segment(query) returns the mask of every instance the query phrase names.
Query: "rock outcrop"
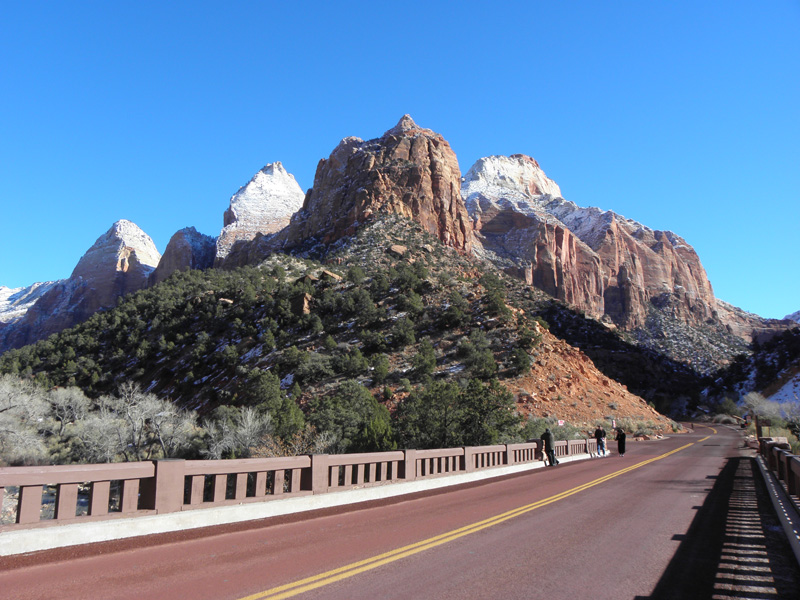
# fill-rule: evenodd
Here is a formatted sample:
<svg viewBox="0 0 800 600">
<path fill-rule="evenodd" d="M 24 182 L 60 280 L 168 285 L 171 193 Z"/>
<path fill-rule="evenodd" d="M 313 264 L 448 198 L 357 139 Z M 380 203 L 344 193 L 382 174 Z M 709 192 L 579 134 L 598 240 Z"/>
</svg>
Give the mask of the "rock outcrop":
<svg viewBox="0 0 800 600">
<path fill-rule="evenodd" d="M 784 320 L 790 320 L 795 322 L 800 323 L 800 311 L 791 314 L 784 317 Z"/>
<path fill-rule="evenodd" d="M 79 261 L 69 279 L 57 282 L 31 306 L 22 318 L 2 330 L 0 334 L 0 351 L 20 347 L 82 322 L 99 309 L 115 305 L 118 297 L 145 287 L 161 256 L 150 238 L 135 224 L 126 220 L 120 220 L 98 239 Z"/>
<path fill-rule="evenodd" d="M 252 240 L 259 234 L 271 234 L 283 229 L 289 222 L 291 216 L 302 206 L 305 195 L 292 174 L 288 173 L 279 161 L 267 165 L 254 176 L 248 184 L 242 187 L 232 196 L 229 207 L 224 214 L 224 226 L 217 240 L 216 256 L 218 264 L 226 257 L 237 242 L 246 242 Z"/>
<path fill-rule="evenodd" d="M 470 252 L 472 244 L 472 226 L 460 195 L 460 170 L 456 156 L 448 143 L 441 135 L 417 126 L 409 115 L 405 115 L 394 128 L 390 129 L 381 138 L 365 141 L 354 137 L 344 138 L 327 159 L 321 160 L 317 168 L 313 187 L 306 196 L 302 209 L 293 216 L 290 225 L 275 237 L 282 247 L 290 248 L 312 238 L 327 244 L 354 233 L 358 226 L 377 212 L 397 213 L 416 221 L 446 244 L 464 253 Z"/>
<path fill-rule="evenodd" d="M 672 232 L 654 230 L 610 211 L 580 207 L 562 198 L 559 187 L 546 176 L 534 159 L 523 155 L 496 156 L 480 159 L 463 178 L 462 193 L 477 233 L 478 251 L 529 283 L 583 310 L 588 314 L 630 331 L 646 328 L 654 309 L 675 322 L 692 327 L 713 324 L 749 342 L 755 336 L 786 329 L 782 322 L 770 321 L 718 303 L 698 255 L 686 241 Z"/>
<path fill-rule="evenodd" d="M 206 269 L 213 266 L 217 249 L 217 240 L 210 236 L 200 233 L 192 226 L 179 231 L 172 236 L 155 270 L 150 276 L 148 285 L 154 285 L 164 280 L 177 271 L 188 269 Z"/>
</svg>

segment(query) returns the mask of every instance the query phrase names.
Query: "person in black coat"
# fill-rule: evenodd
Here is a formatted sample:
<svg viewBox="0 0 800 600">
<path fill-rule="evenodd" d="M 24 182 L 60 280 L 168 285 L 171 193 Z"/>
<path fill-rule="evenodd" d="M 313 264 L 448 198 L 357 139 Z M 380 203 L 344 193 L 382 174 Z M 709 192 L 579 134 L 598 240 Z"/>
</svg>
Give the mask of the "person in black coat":
<svg viewBox="0 0 800 600">
<path fill-rule="evenodd" d="M 617 429 L 616 439 L 617 443 L 619 456 L 624 456 L 626 448 L 626 435 L 623 429 L 621 427 Z"/>
<path fill-rule="evenodd" d="M 542 435 L 542 442 L 544 447 L 544 451 L 548 459 L 548 466 L 554 466 L 560 463 L 555 457 L 554 444 L 554 439 L 552 434 L 549 428 L 546 428 L 544 433 Z"/>
<path fill-rule="evenodd" d="M 598 456 L 602 454 L 604 457 L 606 454 L 606 431 L 601 427 L 603 426 L 598 425 L 594 433 L 594 438 L 596 439 Z"/>
</svg>

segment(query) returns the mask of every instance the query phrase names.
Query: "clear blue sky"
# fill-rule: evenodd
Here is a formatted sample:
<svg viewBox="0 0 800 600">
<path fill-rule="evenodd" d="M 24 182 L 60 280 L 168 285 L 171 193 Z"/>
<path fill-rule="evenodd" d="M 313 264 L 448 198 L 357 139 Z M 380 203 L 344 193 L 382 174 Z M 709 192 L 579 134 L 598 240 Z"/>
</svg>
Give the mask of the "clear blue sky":
<svg viewBox="0 0 800 600">
<path fill-rule="evenodd" d="M 150 235 L 162 253 L 172 233 L 188 225 L 217 236 L 231 195 L 267 163 L 280 160 L 305 190 L 311 187 L 316 166 L 344 136 L 379 137 L 406 113 L 449 140 L 464 172 L 482 155 L 524 153 L 535 157 L 567 198 L 582 206 L 596 206 L 680 235 L 696 248 L 719 298 L 763 316 L 780 318 L 800 307 L 800 1 L 616 1 L 426 2 L 3 2 L 0 20 L 0 285 L 15 287 L 68 276 L 80 257 L 118 218 L 131 219 Z"/>
</svg>

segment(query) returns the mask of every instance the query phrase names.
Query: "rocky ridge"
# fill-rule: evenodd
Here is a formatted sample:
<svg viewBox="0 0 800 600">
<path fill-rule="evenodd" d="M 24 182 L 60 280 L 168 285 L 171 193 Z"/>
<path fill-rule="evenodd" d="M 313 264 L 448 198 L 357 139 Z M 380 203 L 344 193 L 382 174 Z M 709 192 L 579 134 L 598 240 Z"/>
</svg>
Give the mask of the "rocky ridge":
<svg viewBox="0 0 800 600">
<path fill-rule="evenodd" d="M 177 273 L 163 284 L 126 297 L 113 309 L 39 344 L 0 356 L 0 368 L 46 377 L 47 385 L 63 385 L 71 380 L 96 395 L 111 392 L 120 381 L 132 381 L 153 392 L 205 414 L 224 402 L 244 401 L 252 387 L 252 378 L 274 373 L 287 389 L 299 382 L 298 403 L 305 409 L 318 398 L 332 395 L 345 380 L 354 379 L 392 410 L 398 409 L 415 386 L 424 385 L 426 377 L 449 382 L 495 376 L 513 395 L 516 409 L 524 416 L 563 419 L 586 430 L 607 417 L 635 421 L 648 430 L 671 431 L 672 423 L 620 383 L 601 373 L 585 353 L 555 336 L 536 315 L 537 307 L 551 302 L 546 295 L 440 243 L 437 237 L 399 214 L 379 215 L 352 236 L 325 247 L 318 261 L 277 253 L 259 266 L 232 271 L 216 269 L 200 274 Z M 486 349 L 491 372 L 481 372 L 465 350 L 467 338 Z M 418 372 L 418 357 L 428 342 L 436 358 L 426 376 Z M 519 373 L 514 364 L 514 349 L 524 349 L 532 364 Z M 387 371 L 380 379 L 373 365 L 385 358 Z M 450 304 L 461 297 L 462 313 L 452 313 Z M 69 356 L 81 356 L 77 371 L 69 363 Z M 509 287 L 492 290 L 492 280 Z M 410 332 L 400 335 L 403 322 Z"/>
</svg>

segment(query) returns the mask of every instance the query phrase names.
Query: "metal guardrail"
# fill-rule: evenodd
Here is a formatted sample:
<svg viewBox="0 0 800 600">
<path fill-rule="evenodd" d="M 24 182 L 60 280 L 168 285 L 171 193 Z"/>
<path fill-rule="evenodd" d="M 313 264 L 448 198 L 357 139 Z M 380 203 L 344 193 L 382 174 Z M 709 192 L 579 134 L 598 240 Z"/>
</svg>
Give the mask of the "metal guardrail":
<svg viewBox="0 0 800 600">
<path fill-rule="evenodd" d="M 0 468 L 0 504 L 3 508 L 0 532 L 42 526 L 166 513 L 316 494 L 466 473 L 542 460 L 541 439 L 526 443 L 488 446 L 338 455 L 309 455 L 290 457 L 224 460 L 197 460 L 167 459 L 132 463 Z M 589 439 L 556 442 L 555 449 L 558 457 L 596 453 L 596 440 Z"/>
</svg>

